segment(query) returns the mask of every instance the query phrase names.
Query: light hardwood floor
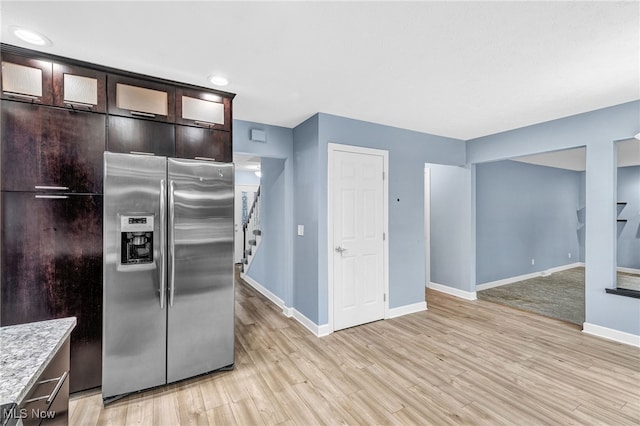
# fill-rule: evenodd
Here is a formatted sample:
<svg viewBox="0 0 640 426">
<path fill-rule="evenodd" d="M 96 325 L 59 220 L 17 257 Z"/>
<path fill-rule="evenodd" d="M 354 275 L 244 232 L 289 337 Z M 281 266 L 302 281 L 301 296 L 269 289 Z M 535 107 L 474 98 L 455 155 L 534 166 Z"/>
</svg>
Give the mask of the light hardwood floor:
<svg viewBox="0 0 640 426">
<path fill-rule="evenodd" d="M 640 349 L 583 334 L 578 326 L 484 301 L 465 301 L 433 291 L 427 290 L 428 311 L 360 326 L 317 338 L 294 320 L 285 318 L 278 308 L 241 281 L 236 281 L 236 368 L 232 371 L 208 375 L 133 395 L 104 408 L 98 391 L 73 397 L 70 403 L 70 425 L 212 425 L 419 424 L 598 425 L 640 425 Z"/>
</svg>

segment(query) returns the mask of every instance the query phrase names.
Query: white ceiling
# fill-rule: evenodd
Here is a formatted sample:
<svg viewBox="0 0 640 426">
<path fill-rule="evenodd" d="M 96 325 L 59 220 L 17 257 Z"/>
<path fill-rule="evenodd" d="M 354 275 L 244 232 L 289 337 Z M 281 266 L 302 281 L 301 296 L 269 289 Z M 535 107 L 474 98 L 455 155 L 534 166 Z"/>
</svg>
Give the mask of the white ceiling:
<svg viewBox="0 0 640 426">
<path fill-rule="evenodd" d="M 257 156 L 233 153 L 233 161 L 235 165 L 235 171 L 242 171 L 255 172 L 261 169 L 261 158 Z"/>
<path fill-rule="evenodd" d="M 584 171 L 586 168 L 586 149 L 583 147 L 577 148 L 543 153 L 513 158 L 511 160 L 522 162 L 550 167 L 561 168 L 576 171 Z M 617 156 L 617 167 L 640 166 L 640 139 L 631 138 L 629 139 L 616 142 Z"/>
<path fill-rule="evenodd" d="M 224 74 L 232 82 L 224 89 L 237 94 L 234 104 L 234 118 L 288 127 L 292 127 L 319 111 L 464 140 L 630 101 L 640 98 L 640 3 L 636 1 L 502 2 L 342 2 L 151 2 L 57 2 L 1 1 L 1 41 L 27 47 L 8 31 L 13 24 L 40 31 L 54 42 L 42 51 L 192 84 L 212 86 L 205 78 L 212 73 Z"/>
</svg>

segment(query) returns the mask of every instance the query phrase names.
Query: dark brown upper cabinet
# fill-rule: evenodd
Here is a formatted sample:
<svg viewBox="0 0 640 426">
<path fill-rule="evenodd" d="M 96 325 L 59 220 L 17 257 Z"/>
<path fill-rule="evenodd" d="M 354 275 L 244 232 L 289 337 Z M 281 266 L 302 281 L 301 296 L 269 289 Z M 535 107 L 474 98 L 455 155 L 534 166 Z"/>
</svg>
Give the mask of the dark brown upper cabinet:
<svg viewBox="0 0 640 426">
<path fill-rule="evenodd" d="M 21 102 L 3 101 L 1 107 L 2 133 L 1 160 L 1 189 L 5 191 L 46 191 L 80 193 L 102 193 L 103 155 L 106 137 L 106 115 L 68 110 Z"/>
<path fill-rule="evenodd" d="M 1 65 L 2 69 L 0 86 L 3 99 L 9 99 L 42 104 L 51 105 L 53 101 L 52 88 L 52 62 L 2 52 L 2 56 Z"/>
<path fill-rule="evenodd" d="M 107 150 L 111 152 L 141 154 L 165 156 L 171 157 L 175 156 L 175 134 L 174 125 L 169 123 L 156 122 L 125 117 L 108 116 L 108 135 Z"/>
<path fill-rule="evenodd" d="M 176 125 L 176 157 L 184 158 L 210 160 L 220 162 L 232 162 L 232 149 L 231 132 L 188 126 Z"/>
<path fill-rule="evenodd" d="M 215 93 L 193 89 L 178 87 L 176 89 L 176 122 L 181 124 L 198 126 L 212 129 L 230 131 L 231 127 L 231 99 L 222 96 Z"/>
<path fill-rule="evenodd" d="M 106 113 L 106 73 L 77 66 L 55 63 L 53 63 L 53 103 L 56 106 L 102 113 Z"/>
<path fill-rule="evenodd" d="M 109 114 L 132 117 L 164 122 L 175 122 L 175 90 L 173 86 L 156 82 L 132 78 L 114 74 L 108 74 L 107 79 L 108 93 L 108 110 Z"/>
</svg>

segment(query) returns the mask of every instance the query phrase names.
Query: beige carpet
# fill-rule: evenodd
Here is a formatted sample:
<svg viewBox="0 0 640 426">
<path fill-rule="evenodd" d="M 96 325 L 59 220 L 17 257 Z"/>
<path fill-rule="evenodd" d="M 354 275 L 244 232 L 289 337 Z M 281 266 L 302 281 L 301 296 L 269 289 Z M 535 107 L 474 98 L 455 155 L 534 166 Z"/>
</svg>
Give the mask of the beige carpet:
<svg viewBox="0 0 640 426">
<path fill-rule="evenodd" d="M 585 322 L 584 304 L 584 267 L 579 267 L 568 270 L 554 273 L 545 277 L 538 277 L 477 292 L 478 298 L 514 307 L 580 325 Z"/>
<path fill-rule="evenodd" d="M 538 277 L 514 283 L 477 292 L 477 298 L 502 304 L 577 324 L 582 325 L 585 319 L 584 306 L 584 293 L 585 271 L 584 267 L 579 267 L 555 273 L 545 277 Z M 640 275 L 618 272 L 617 277 L 617 287 L 640 291 Z"/>
</svg>

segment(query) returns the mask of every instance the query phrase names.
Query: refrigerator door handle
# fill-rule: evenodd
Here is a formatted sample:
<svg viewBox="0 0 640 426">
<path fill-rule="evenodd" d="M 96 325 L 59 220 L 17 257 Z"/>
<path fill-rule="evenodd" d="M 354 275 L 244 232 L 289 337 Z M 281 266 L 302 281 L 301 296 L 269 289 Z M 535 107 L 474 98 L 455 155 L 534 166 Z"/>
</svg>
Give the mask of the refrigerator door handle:
<svg viewBox="0 0 640 426">
<path fill-rule="evenodd" d="M 169 296 L 169 306 L 173 306 L 175 281 L 175 241 L 174 222 L 175 218 L 174 195 L 174 181 L 171 179 L 169 186 L 169 225 L 168 229 L 169 235 L 169 245 L 170 267 Z"/>
<path fill-rule="evenodd" d="M 165 250 L 166 242 L 165 240 L 166 224 L 165 220 L 166 216 L 166 196 L 165 181 L 163 178 L 160 182 L 160 239 L 160 286 L 159 290 L 160 296 L 160 308 L 164 310 L 164 305 L 166 297 L 166 259 Z"/>
</svg>

